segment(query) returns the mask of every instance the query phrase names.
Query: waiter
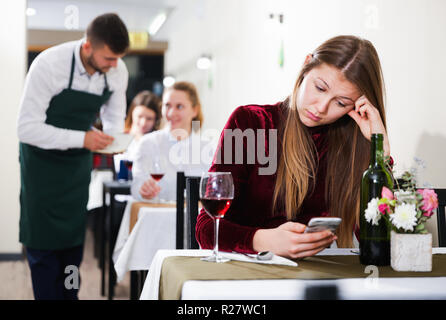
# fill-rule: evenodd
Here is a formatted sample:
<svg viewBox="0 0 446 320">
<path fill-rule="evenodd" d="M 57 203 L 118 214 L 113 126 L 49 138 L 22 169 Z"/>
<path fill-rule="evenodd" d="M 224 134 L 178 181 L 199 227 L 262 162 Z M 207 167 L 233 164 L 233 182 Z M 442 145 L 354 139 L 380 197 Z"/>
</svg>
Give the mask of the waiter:
<svg viewBox="0 0 446 320">
<path fill-rule="evenodd" d="M 77 281 L 66 281 L 80 266 L 86 229 L 87 205 L 92 164 L 92 151 L 102 149 L 111 143 L 114 138 L 104 133 L 90 128 L 99 112 L 105 132 L 122 132 L 125 114 L 128 72 L 122 59 L 129 46 L 128 30 L 121 19 L 115 14 L 105 14 L 95 18 L 87 28 L 85 39 L 64 43 L 43 51 L 32 63 L 25 82 L 18 121 L 18 133 L 20 144 L 21 192 L 20 241 L 25 246 L 31 273 L 35 299 L 77 299 L 78 291 Z"/>
</svg>

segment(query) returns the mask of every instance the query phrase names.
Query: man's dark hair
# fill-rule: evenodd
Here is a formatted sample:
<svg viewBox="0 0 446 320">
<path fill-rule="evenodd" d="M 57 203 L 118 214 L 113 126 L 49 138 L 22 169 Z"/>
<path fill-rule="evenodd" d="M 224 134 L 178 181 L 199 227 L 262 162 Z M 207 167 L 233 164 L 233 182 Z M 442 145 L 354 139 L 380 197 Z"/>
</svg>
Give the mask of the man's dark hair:
<svg viewBox="0 0 446 320">
<path fill-rule="evenodd" d="M 116 54 L 120 54 L 125 53 L 129 46 L 129 40 L 128 31 L 125 25 L 118 15 L 113 13 L 108 13 L 96 17 L 89 25 L 86 32 L 87 39 L 90 41 L 93 46 L 101 46 L 105 44 Z"/>
</svg>

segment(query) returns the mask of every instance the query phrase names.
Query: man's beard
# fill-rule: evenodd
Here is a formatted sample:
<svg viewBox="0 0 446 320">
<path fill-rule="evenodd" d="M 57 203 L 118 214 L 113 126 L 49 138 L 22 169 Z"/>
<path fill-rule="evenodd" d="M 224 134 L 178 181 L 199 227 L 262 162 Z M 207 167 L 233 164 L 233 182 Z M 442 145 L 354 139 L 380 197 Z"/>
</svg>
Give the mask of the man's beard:
<svg viewBox="0 0 446 320">
<path fill-rule="evenodd" d="M 96 62 L 93 57 L 93 54 L 91 54 L 86 60 L 87 64 L 95 70 L 100 73 L 104 73 L 108 71 L 109 68 L 102 68 L 102 69 L 98 67 Z M 105 69 L 107 70 L 104 70 Z"/>
</svg>

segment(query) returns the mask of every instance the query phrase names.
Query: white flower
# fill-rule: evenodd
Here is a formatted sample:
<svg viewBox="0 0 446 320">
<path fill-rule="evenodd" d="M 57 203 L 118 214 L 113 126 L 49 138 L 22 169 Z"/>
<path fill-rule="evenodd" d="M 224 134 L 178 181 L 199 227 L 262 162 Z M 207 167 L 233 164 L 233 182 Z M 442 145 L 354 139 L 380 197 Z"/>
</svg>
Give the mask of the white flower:
<svg viewBox="0 0 446 320">
<path fill-rule="evenodd" d="M 378 203 L 379 199 L 378 198 L 374 198 L 369 201 L 367 208 L 365 211 L 365 220 L 366 218 L 367 222 L 372 223 L 372 225 L 378 225 L 381 215 L 378 209 Z"/>
<path fill-rule="evenodd" d="M 411 204 L 403 203 L 395 208 L 395 212 L 390 215 L 390 219 L 393 225 L 398 229 L 402 228 L 406 231 L 413 231 L 413 229 L 417 224 L 417 220 L 416 215 L 417 213 L 415 204 Z"/>
</svg>

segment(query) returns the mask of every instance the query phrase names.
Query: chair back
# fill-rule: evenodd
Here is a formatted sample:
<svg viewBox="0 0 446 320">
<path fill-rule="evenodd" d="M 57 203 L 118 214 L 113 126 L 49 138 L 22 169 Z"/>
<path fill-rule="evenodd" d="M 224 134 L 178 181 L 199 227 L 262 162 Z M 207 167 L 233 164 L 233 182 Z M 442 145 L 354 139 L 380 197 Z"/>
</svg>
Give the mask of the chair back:
<svg viewBox="0 0 446 320">
<path fill-rule="evenodd" d="M 446 200 L 446 189 L 434 189 L 437 194 L 438 198 L 439 205 L 437 213 L 437 221 L 438 235 L 438 239 L 439 247 L 446 247 L 446 218 L 445 214 Z"/>
<path fill-rule="evenodd" d="M 186 210 L 188 223 L 187 224 L 188 236 L 189 242 L 188 249 L 199 249 L 199 245 L 196 239 L 195 234 L 195 230 L 196 226 L 199 207 L 199 193 L 200 181 L 201 177 L 186 177 L 186 202 L 187 206 Z"/>
<path fill-rule="evenodd" d="M 177 172 L 176 193 L 176 249 L 184 249 L 184 200 L 185 180 L 185 176 L 184 172 Z"/>
<path fill-rule="evenodd" d="M 177 179 L 176 212 L 176 249 L 198 249 L 199 247 L 198 243 L 195 238 L 195 229 L 199 204 L 199 185 L 201 177 L 195 176 L 185 176 L 184 172 L 177 172 Z M 187 233 L 187 244 L 184 243 L 184 232 L 185 228 Z M 186 222 L 184 218 L 184 203 L 186 202 Z M 186 189 L 186 201 L 184 195 Z"/>
</svg>

